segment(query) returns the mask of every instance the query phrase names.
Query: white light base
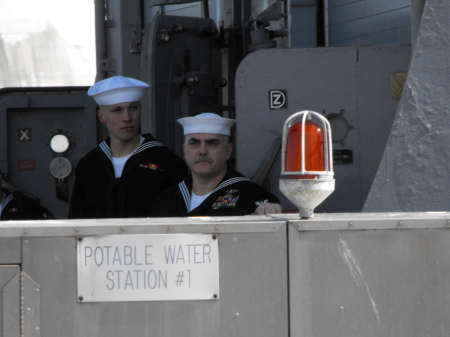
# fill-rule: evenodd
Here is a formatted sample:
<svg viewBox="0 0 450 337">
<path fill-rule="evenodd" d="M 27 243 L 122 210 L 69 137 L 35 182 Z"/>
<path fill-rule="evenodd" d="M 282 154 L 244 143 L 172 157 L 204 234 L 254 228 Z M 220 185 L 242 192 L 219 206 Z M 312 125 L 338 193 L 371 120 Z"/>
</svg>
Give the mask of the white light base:
<svg viewBox="0 0 450 337">
<path fill-rule="evenodd" d="M 291 202 L 299 208 L 299 213 L 301 218 L 311 218 L 314 212 L 314 208 L 318 206 L 323 201 L 335 190 L 335 179 L 290 179 L 280 178 L 279 185 L 280 190 Z"/>
</svg>

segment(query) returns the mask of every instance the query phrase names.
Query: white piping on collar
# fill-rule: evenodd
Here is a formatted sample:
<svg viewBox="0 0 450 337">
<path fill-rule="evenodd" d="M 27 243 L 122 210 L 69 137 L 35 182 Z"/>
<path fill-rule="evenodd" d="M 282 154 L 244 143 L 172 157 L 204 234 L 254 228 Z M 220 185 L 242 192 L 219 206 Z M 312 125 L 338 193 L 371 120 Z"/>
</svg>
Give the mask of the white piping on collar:
<svg viewBox="0 0 450 337">
<path fill-rule="evenodd" d="M 130 157 L 136 154 L 152 147 L 160 146 L 164 146 L 164 145 L 157 141 L 152 141 L 148 142 L 145 142 L 139 145 L 137 149 L 133 151 Z M 109 159 L 112 160 L 112 153 L 110 148 L 106 142 L 106 141 L 101 142 L 99 145 L 100 148 Z"/>
<path fill-rule="evenodd" d="M 217 186 L 214 190 L 210 192 L 210 195 L 221 189 L 226 187 L 232 184 L 245 181 L 250 181 L 250 179 L 243 177 L 235 177 L 233 178 L 227 179 Z M 189 209 L 191 194 L 184 181 L 183 181 L 178 184 L 178 186 L 184 200 L 186 206 L 186 210 Z"/>
</svg>

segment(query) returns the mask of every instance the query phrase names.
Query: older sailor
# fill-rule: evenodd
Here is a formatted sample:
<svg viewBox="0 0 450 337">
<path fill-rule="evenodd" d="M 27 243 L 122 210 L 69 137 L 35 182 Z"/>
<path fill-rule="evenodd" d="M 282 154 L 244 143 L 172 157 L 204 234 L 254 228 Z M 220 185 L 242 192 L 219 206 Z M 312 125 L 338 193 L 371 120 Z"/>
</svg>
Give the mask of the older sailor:
<svg viewBox="0 0 450 337">
<path fill-rule="evenodd" d="M 231 155 L 233 148 L 230 138 L 230 128 L 236 123 L 234 119 L 225 118 L 213 113 L 203 113 L 193 117 L 182 118 L 177 121 L 183 126 L 185 138 L 183 146 L 184 156 L 191 173 L 185 180 L 170 188 L 155 199 L 151 209 L 150 216 L 166 217 L 187 216 L 233 216 L 251 214 L 259 214 L 280 213 L 282 209 L 277 197 L 267 191 L 227 165 L 227 161 Z"/>
</svg>

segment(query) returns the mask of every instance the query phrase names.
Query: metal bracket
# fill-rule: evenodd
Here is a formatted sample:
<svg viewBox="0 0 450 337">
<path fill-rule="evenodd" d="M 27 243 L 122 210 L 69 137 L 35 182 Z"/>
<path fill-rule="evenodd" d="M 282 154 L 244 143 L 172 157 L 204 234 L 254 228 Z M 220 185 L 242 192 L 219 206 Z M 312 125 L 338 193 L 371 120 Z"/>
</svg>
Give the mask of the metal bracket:
<svg viewBox="0 0 450 337">
<path fill-rule="evenodd" d="M 40 286 L 30 278 L 30 276 L 24 272 L 19 272 L 2 288 L 3 302 L 3 337 L 15 337 L 19 336 L 24 337 L 40 337 L 41 333 L 40 322 L 41 324 L 40 305 Z"/>
<path fill-rule="evenodd" d="M 23 336 L 26 337 L 41 337 L 41 311 L 40 313 L 41 303 L 40 286 L 26 273 L 22 271 L 21 274 L 22 294 L 22 298 L 21 309 L 23 320 Z"/>
<path fill-rule="evenodd" d="M 129 52 L 132 54 L 141 54 L 142 40 L 143 33 L 141 29 L 139 29 L 138 25 L 136 22 L 136 26 L 132 36 L 132 39 L 130 43 Z"/>
</svg>

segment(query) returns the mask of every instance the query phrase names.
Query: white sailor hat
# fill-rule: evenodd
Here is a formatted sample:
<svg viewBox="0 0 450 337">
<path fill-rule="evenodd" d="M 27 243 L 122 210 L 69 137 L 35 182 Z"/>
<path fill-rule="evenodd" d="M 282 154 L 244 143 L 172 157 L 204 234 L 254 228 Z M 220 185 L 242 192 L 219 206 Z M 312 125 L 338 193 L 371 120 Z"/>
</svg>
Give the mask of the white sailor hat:
<svg viewBox="0 0 450 337">
<path fill-rule="evenodd" d="M 230 135 L 230 129 L 236 121 L 235 119 L 224 118 L 214 113 L 202 113 L 195 116 L 178 119 L 178 123 L 182 125 L 184 129 L 184 135 L 196 133 L 206 133 L 226 135 Z"/>
<path fill-rule="evenodd" d="M 149 86 L 147 83 L 128 77 L 118 76 L 114 76 L 98 82 L 91 86 L 87 92 L 89 96 L 92 96 L 98 105 L 111 105 L 126 102 L 133 102 L 140 101 L 145 92 Z"/>
</svg>

